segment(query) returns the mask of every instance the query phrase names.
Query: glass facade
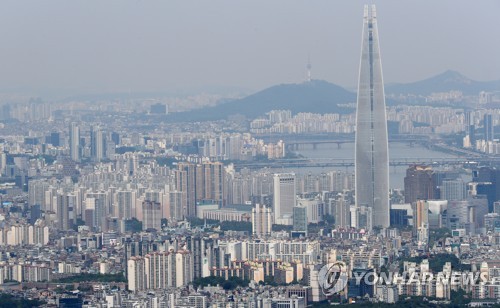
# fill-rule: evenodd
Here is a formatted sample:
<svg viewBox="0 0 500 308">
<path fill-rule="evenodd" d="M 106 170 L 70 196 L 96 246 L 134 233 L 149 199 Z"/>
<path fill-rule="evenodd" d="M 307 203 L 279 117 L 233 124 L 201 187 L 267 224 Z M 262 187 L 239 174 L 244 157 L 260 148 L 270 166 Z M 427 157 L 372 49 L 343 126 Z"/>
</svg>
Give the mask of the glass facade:
<svg viewBox="0 0 500 308">
<path fill-rule="evenodd" d="M 376 226 L 385 228 L 390 226 L 389 211 L 389 180 L 387 127 L 385 98 L 380 55 L 375 5 L 365 7 L 362 40 L 362 47 L 360 65 L 357 104 L 355 158 L 356 206 L 366 206 L 372 208 L 372 225 L 362 226 L 357 227 L 371 229 Z"/>
</svg>

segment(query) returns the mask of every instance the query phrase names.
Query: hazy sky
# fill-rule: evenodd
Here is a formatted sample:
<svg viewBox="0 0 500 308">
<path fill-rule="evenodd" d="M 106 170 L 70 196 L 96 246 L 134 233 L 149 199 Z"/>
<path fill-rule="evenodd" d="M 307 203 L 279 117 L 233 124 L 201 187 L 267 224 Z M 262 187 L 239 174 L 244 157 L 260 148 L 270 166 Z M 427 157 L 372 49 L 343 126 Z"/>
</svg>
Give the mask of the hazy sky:
<svg viewBox="0 0 500 308">
<path fill-rule="evenodd" d="M 257 90 L 274 84 L 304 81 L 308 54 L 312 63 L 313 78 L 322 79 L 348 87 L 356 85 L 360 51 L 363 5 L 368 1 L 346 0 L 209 0 L 160 0 L 79 0 L 7 1 L 0 2 L 0 90 L 29 90 L 35 93 L 53 91 L 84 93 L 127 91 L 168 91 L 219 86 L 233 86 Z M 476 80 L 500 79 L 500 0 L 469 1 L 463 0 L 422 0 L 416 1 L 385 0 L 370 2 L 377 4 L 379 31 L 385 82 L 405 82 L 419 80 L 452 68 Z"/>
</svg>

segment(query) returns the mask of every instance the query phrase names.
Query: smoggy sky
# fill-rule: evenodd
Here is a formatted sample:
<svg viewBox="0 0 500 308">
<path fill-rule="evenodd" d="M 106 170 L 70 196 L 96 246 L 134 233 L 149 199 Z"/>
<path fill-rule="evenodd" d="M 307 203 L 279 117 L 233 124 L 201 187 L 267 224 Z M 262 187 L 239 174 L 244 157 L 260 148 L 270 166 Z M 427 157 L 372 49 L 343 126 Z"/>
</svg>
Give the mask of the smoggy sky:
<svg viewBox="0 0 500 308">
<path fill-rule="evenodd" d="M 73 94 L 136 91 L 174 91 L 180 89 L 203 89 L 224 86 L 231 86 L 256 90 L 280 83 L 300 82 L 304 80 L 307 57 L 311 57 L 313 78 L 322 79 L 348 87 L 356 86 L 360 52 L 363 6 L 366 1 L 350 0 L 198 0 L 70 0 L 15 0 L 0 2 L 0 90 L 7 91 L 42 93 L 64 92 Z M 463 0 L 422 0 L 416 1 L 385 0 L 370 2 L 377 4 L 379 32 L 385 82 L 406 82 L 420 80 L 452 68 L 473 79 L 484 80 L 500 79 L 500 0 L 469 1 Z"/>
</svg>

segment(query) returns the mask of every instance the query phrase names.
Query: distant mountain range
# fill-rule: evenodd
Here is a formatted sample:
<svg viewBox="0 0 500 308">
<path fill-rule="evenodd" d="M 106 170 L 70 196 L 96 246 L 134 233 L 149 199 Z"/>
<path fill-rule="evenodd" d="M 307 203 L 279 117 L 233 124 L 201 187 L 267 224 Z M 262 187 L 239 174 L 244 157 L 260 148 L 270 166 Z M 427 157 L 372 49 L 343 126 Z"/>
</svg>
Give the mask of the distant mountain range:
<svg viewBox="0 0 500 308">
<path fill-rule="evenodd" d="M 431 77 L 427 79 L 411 83 L 401 84 L 385 84 L 385 90 L 386 94 L 404 94 L 427 95 L 439 92 L 448 92 L 454 90 L 462 91 L 466 95 L 477 95 L 481 91 L 500 91 L 500 80 L 494 81 L 487 81 L 485 82 L 472 80 L 456 71 L 448 70 L 441 74 Z"/>
<path fill-rule="evenodd" d="M 302 112 L 325 113 L 350 113 L 354 109 L 338 106 L 356 101 L 356 94 L 329 82 L 318 80 L 296 84 L 284 84 L 273 86 L 241 99 L 225 101 L 213 107 L 208 107 L 191 111 L 172 114 L 168 117 L 174 121 L 201 121 L 223 119 L 231 115 L 239 114 L 251 119 L 260 116 L 273 109 L 287 109 L 295 113 Z M 467 95 L 476 95 L 481 91 L 500 91 L 500 80 L 483 82 L 472 80 L 455 71 L 450 70 L 436 76 L 416 82 L 404 84 L 389 84 L 385 86 L 385 94 L 404 94 L 427 95 L 437 92 L 446 92 L 457 89 Z M 390 105 L 394 104 L 393 100 L 388 99 L 386 104 Z"/>
</svg>

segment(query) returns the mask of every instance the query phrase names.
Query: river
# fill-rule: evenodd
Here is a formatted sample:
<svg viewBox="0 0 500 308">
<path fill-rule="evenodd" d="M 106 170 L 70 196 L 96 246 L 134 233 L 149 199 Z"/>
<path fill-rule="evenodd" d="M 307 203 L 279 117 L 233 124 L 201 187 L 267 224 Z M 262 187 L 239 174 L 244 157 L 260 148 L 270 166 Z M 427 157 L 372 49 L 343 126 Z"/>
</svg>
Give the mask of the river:
<svg viewBox="0 0 500 308">
<path fill-rule="evenodd" d="M 390 159 L 428 160 L 433 159 L 454 158 L 458 156 L 429 149 L 420 144 L 414 143 L 414 144 L 395 142 L 389 142 L 389 155 Z M 313 158 L 322 159 L 327 158 L 332 159 L 345 159 L 354 160 L 354 143 L 343 143 L 340 148 L 335 144 L 318 144 L 315 149 L 311 146 L 305 146 L 299 149 L 296 153 L 308 158 Z M 390 166 L 390 188 L 404 188 L 404 179 L 407 167 L 401 166 L 396 167 Z M 312 173 L 317 174 L 335 169 L 331 168 L 311 167 L 306 167 L 302 168 L 284 168 L 279 170 L 279 172 L 294 172 L 299 175 L 303 174 Z M 341 170 L 353 171 L 353 168 L 342 168 Z"/>
</svg>

